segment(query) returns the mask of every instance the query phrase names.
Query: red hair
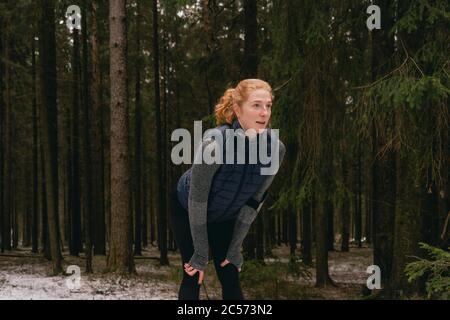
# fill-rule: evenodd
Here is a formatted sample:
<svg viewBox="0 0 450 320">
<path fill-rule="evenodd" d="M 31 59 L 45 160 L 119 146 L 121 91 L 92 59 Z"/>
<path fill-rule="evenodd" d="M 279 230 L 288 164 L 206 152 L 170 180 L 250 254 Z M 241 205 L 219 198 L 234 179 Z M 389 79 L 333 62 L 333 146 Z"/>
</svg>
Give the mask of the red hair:
<svg viewBox="0 0 450 320">
<path fill-rule="evenodd" d="M 227 89 L 215 107 L 216 122 L 218 126 L 226 123 L 231 124 L 236 117 L 235 113 L 233 109 L 233 105 L 236 104 L 241 107 L 243 102 L 247 100 L 251 92 L 258 89 L 262 89 L 267 90 L 271 95 L 273 101 L 274 98 L 271 86 L 266 82 L 262 80 L 258 79 L 248 79 L 240 81 L 236 88 L 231 88 Z"/>
</svg>

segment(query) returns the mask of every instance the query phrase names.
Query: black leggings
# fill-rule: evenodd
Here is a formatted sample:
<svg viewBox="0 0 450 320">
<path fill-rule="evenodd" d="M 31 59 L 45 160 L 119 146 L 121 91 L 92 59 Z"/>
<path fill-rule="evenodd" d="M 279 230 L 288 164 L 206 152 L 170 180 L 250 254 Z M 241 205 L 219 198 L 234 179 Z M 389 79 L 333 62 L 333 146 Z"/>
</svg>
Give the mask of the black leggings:
<svg viewBox="0 0 450 320">
<path fill-rule="evenodd" d="M 224 261 L 232 235 L 235 219 L 217 223 L 208 223 L 207 227 L 209 244 L 212 254 L 217 275 L 222 286 L 222 298 L 225 300 L 242 300 L 244 299 L 240 285 L 238 269 L 231 263 L 221 268 L 220 263 Z M 173 208 L 171 211 L 171 226 L 174 237 L 181 254 L 182 262 L 183 277 L 179 291 L 179 300 L 199 300 L 200 286 L 198 284 L 199 274 L 198 272 L 193 276 L 188 275 L 184 270 L 184 264 L 188 263 L 194 252 L 193 242 L 190 228 L 188 212 L 182 207 L 178 200 L 176 191 L 172 194 Z"/>
</svg>

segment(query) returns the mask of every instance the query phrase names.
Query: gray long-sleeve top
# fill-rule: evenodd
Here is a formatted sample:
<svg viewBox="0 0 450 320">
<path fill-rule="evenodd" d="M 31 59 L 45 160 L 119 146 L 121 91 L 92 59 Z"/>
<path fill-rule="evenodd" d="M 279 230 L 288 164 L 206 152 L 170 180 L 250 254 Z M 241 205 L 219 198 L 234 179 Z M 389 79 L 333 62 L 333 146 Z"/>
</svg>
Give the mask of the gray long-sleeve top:
<svg viewBox="0 0 450 320">
<path fill-rule="evenodd" d="M 202 157 L 203 154 L 213 154 L 217 147 L 217 142 L 213 139 L 209 138 L 204 140 L 195 154 L 196 160 L 192 166 L 190 186 L 188 200 L 188 208 L 191 232 L 194 246 L 194 253 L 189 262 L 190 265 L 199 270 L 204 270 L 208 262 L 209 245 L 208 241 L 207 224 L 207 220 L 208 198 L 214 176 L 221 165 L 216 163 L 208 164 L 204 163 L 197 157 Z M 231 241 L 228 250 L 226 258 L 240 270 L 243 263 L 243 259 L 241 251 L 242 244 L 252 223 L 256 217 L 261 205 L 256 209 L 245 204 L 239 211 L 236 220 Z M 253 194 L 252 198 L 258 203 L 262 201 L 265 193 L 273 181 L 275 174 L 268 175 L 258 190 Z M 285 153 L 285 145 L 278 139 L 279 164 L 281 164 Z"/>
</svg>

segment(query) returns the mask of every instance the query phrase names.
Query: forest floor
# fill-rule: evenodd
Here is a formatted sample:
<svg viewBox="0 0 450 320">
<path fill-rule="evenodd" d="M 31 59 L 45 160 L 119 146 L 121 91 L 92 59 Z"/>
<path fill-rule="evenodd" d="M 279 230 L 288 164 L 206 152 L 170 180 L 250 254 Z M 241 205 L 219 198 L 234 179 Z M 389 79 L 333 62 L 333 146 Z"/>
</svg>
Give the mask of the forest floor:
<svg viewBox="0 0 450 320">
<path fill-rule="evenodd" d="M 0 300 L 9 299 L 85 299 L 93 300 L 112 299 L 177 299 L 178 284 L 182 276 L 178 253 L 169 252 L 170 266 L 159 266 L 158 250 L 151 246 L 144 250 L 142 257 L 135 257 L 137 274 L 129 277 L 122 277 L 104 273 L 106 262 L 105 256 L 94 256 L 93 262 L 94 274 L 84 274 L 84 256 L 75 257 L 64 254 L 63 266 L 65 271 L 70 264 L 80 266 L 81 278 L 79 285 L 74 280 L 74 275 L 51 276 L 51 263 L 38 254 L 31 254 L 28 248 L 6 252 L 0 255 Z M 329 253 L 329 268 L 331 277 L 337 285 L 324 288 L 314 288 L 314 268 L 304 267 L 300 264 L 288 264 L 289 247 L 283 246 L 273 250 L 273 258 L 267 259 L 265 266 L 245 261 L 241 277 L 244 294 L 247 299 L 361 299 L 363 287 L 369 274 L 366 273 L 367 267 L 372 264 L 372 250 L 366 247 L 360 248 L 350 247 L 350 252 L 333 251 Z M 201 299 L 221 299 L 220 288 L 212 262 L 206 269 L 205 284 L 201 291 Z"/>
</svg>

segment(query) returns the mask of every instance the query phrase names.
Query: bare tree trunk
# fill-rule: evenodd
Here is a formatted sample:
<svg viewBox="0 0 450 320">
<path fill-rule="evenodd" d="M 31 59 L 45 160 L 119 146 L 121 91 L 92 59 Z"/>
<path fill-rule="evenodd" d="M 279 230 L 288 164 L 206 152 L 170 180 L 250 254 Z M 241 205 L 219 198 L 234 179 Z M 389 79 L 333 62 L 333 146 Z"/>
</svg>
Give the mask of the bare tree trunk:
<svg viewBox="0 0 450 320">
<path fill-rule="evenodd" d="M 389 127 L 394 124 L 390 121 L 380 121 L 380 126 L 377 126 L 377 121 L 373 120 L 371 130 L 372 148 L 371 152 L 372 162 L 371 172 L 372 186 L 371 208 L 373 220 L 373 244 L 374 264 L 379 266 L 381 270 L 382 283 L 389 284 L 392 269 L 394 230 L 395 204 L 395 158 L 393 152 L 389 152 L 382 158 L 378 155 L 381 147 L 386 143 L 386 137 Z M 385 26 L 380 30 L 376 30 L 371 31 L 372 37 L 372 82 L 390 71 L 389 59 L 394 51 L 394 41 L 393 36 L 387 35 L 393 20 L 391 15 L 390 2 L 386 0 L 379 2 L 382 16 L 381 19 L 385 22 Z"/>
<path fill-rule="evenodd" d="M 69 246 L 70 255 L 78 256 L 82 248 L 81 237 L 81 188 L 80 151 L 80 130 L 81 124 L 79 112 L 81 108 L 80 97 L 80 92 L 81 88 L 80 83 L 80 64 L 79 33 L 78 29 L 73 29 L 73 54 L 72 59 L 73 72 L 72 94 L 71 125 L 70 162 L 70 205 L 69 210 L 71 211 L 70 215 L 71 219 L 70 223 L 71 227 Z"/>
<path fill-rule="evenodd" d="M 328 259 L 327 236 L 328 217 L 327 210 L 327 199 L 326 201 L 321 194 L 318 198 L 318 208 L 316 212 L 315 226 L 316 232 L 316 287 L 324 287 L 330 284 L 330 280 L 328 268 Z"/>
<path fill-rule="evenodd" d="M 330 224 L 329 219 L 333 219 L 333 203 L 331 197 L 334 191 L 332 187 L 333 171 L 333 147 L 332 149 L 333 137 L 332 132 L 335 127 L 335 120 L 333 112 L 326 101 L 324 101 L 316 106 L 319 110 L 318 119 L 320 134 L 320 145 L 318 181 L 315 183 L 318 188 L 317 205 L 318 205 L 315 218 L 316 246 L 316 287 L 324 287 L 334 284 L 329 275 L 328 265 L 329 233 Z M 326 82 L 320 78 L 315 85 L 319 87 Z"/>
<path fill-rule="evenodd" d="M 312 235 L 311 230 L 312 226 L 311 215 L 311 203 L 310 201 L 304 204 L 301 217 L 302 217 L 302 235 L 301 250 L 302 258 L 303 262 L 307 265 L 312 265 Z"/>
<path fill-rule="evenodd" d="M 156 170 L 158 177 L 158 183 L 159 187 L 157 188 L 158 200 L 158 245 L 160 249 L 160 265 L 168 265 L 169 263 L 167 256 L 167 220 L 165 196 L 165 190 L 164 171 L 163 156 L 164 148 L 162 127 L 161 108 L 160 90 L 159 57 L 159 50 L 158 7 L 158 0 L 153 0 L 152 10 L 153 16 L 153 41 L 154 63 L 154 72 L 155 86 L 154 90 L 155 94 L 155 109 L 156 127 L 157 153 Z"/>
<path fill-rule="evenodd" d="M 357 165 L 356 176 L 356 180 L 355 187 L 356 185 L 355 200 L 355 241 L 360 249 L 362 245 L 362 210 L 361 201 L 362 193 L 361 186 L 362 188 L 361 181 L 361 177 L 362 173 L 361 168 L 361 143 L 362 142 L 358 141 Z"/>
<path fill-rule="evenodd" d="M 39 154 L 40 166 L 39 166 L 41 186 L 40 191 L 40 198 L 41 206 L 40 204 L 41 232 L 41 244 L 44 257 L 48 260 L 51 260 L 50 246 L 49 241 L 48 223 L 47 210 L 46 187 L 45 171 L 45 167 L 43 153 L 42 139 L 39 139 Z M 41 119 L 40 111 L 39 113 L 38 118 Z M 39 122 L 39 128 L 41 125 L 39 120 Z"/>
<path fill-rule="evenodd" d="M 296 227 L 297 225 L 296 216 L 297 216 L 295 207 L 292 204 L 289 213 L 289 239 L 290 253 L 291 257 L 295 257 L 296 250 L 297 246 L 297 231 Z"/>
<path fill-rule="evenodd" d="M 142 142 L 141 135 L 142 137 L 141 92 L 141 74 L 140 72 L 142 67 L 141 58 L 141 42 L 140 38 L 141 28 L 141 16 L 140 1 L 137 1 L 136 14 L 136 52 L 137 56 L 135 64 L 135 139 L 134 186 L 135 214 L 135 226 L 134 231 L 135 235 L 134 244 L 135 244 L 134 251 L 134 255 L 142 255 L 142 215 L 143 217 L 142 204 Z"/>
<path fill-rule="evenodd" d="M 102 255 L 106 255 L 105 234 L 104 177 L 103 172 L 104 168 L 103 155 L 103 132 L 102 93 L 100 67 L 100 57 L 98 33 L 97 10 L 97 5 L 96 1 L 91 1 L 91 45 L 92 67 L 92 81 L 91 85 L 92 109 L 90 120 L 91 136 L 92 178 L 92 205 L 93 223 L 92 227 L 93 233 L 93 238 L 94 254 Z"/>
<path fill-rule="evenodd" d="M 350 228 L 350 212 L 348 192 L 349 179 L 348 174 L 347 160 L 346 153 L 345 149 L 343 149 L 342 156 L 342 176 L 344 187 L 344 196 L 342 200 L 341 208 L 342 222 L 341 220 L 342 226 L 342 232 L 341 239 L 342 237 L 341 246 L 341 251 L 345 252 L 349 252 Z"/>
<path fill-rule="evenodd" d="M 110 0 L 110 70 L 111 94 L 111 223 L 110 246 L 108 258 L 108 268 L 110 272 L 126 273 L 135 272 L 132 248 L 131 201 L 131 173 L 129 147 L 129 117 L 126 92 L 127 88 L 126 51 L 127 38 L 126 29 L 126 17 L 125 12 L 126 0 Z"/>
<path fill-rule="evenodd" d="M 11 227 L 12 205 L 11 200 L 12 196 L 12 176 L 11 135 L 11 111 L 12 113 L 11 104 L 11 66 L 5 66 L 5 90 L 3 100 L 4 104 L 3 117 L 4 115 L 3 130 L 3 140 L 2 142 L 4 147 L 3 162 L 3 214 L 2 225 L 3 229 L 2 236 L 2 250 L 11 250 Z M 6 60 L 10 61 L 10 46 L 11 44 L 10 39 L 11 35 L 7 34 L 4 40 L 4 55 Z"/>
<path fill-rule="evenodd" d="M 18 178 L 13 181 L 12 191 L 13 190 L 11 202 L 12 202 L 12 219 L 12 229 L 13 233 L 12 238 L 12 246 L 13 250 L 17 250 L 18 248 L 19 235 L 20 223 L 21 219 L 20 218 L 20 214 L 19 210 L 22 208 L 19 208 L 18 203 L 23 203 L 23 197 L 20 196 L 19 185 Z"/>
<path fill-rule="evenodd" d="M 420 281 L 409 282 L 404 270 L 407 263 L 414 261 L 412 257 L 422 255 L 419 246 L 419 242 L 425 242 L 435 245 L 432 238 L 438 233 L 434 228 L 433 223 L 438 215 L 436 198 L 433 187 L 431 168 L 427 167 L 419 169 L 419 182 L 416 176 L 417 167 L 413 154 L 401 140 L 396 143 L 397 148 L 394 153 L 396 182 L 395 187 L 395 224 L 392 265 L 392 274 L 389 285 L 390 293 L 394 299 L 422 292 Z M 424 44 L 424 26 L 421 20 L 417 29 L 410 33 L 402 31 L 398 34 L 413 57 Z M 410 133 L 409 116 L 405 107 L 395 109 L 394 123 L 395 133 L 400 132 L 399 137 L 404 132 Z M 431 132 L 435 124 L 432 112 L 427 111 L 432 109 L 428 102 L 423 107 L 425 111 L 421 120 L 424 128 Z M 397 14 L 401 17 L 410 10 L 411 5 L 410 1 L 399 1 Z M 435 142 L 431 138 L 431 151 Z"/>
<path fill-rule="evenodd" d="M 329 206 L 327 212 L 328 217 L 327 234 L 327 250 L 330 251 L 334 251 L 334 207 L 332 202 L 330 200 Z"/>
<path fill-rule="evenodd" d="M 412 261 L 411 256 L 415 256 L 419 255 L 419 242 L 424 240 L 422 237 L 422 226 L 424 209 L 423 202 L 424 197 L 421 191 L 427 188 L 416 188 L 413 177 L 414 165 L 410 156 L 406 155 L 400 156 L 400 150 L 396 150 L 395 155 L 396 187 L 395 218 L 395 225 L 392 264 L 392 271 L 388 287 L 389 293 L 393 298 L 399 298 L 405 295 L 415 292 L 419 292 L 419 285 L 418 281 L 408 282 L 404 269 L 407 263 Z M 400 111 L 397 111 L 395 117 L 395 125 L 397 128 L 402 126 L 401 124 L 403 116 Z"/>
<path fill-rule="evenodd" d="M 152 166 L 151 171 L 151 176 L 149 180 L 150 190 L 150 197 L 151 201 L 150 212 L 150 242 L 153 246 L 156 240 L 157 242 L 156 217 L 156 207 L 155 203 L 157 199 L 155 196 L 156 192 L 155 191 L 155 180 L 154 178 L 155 174 Z"/>
<path fill-rule="evenodd" d="M 143 174 L 142 181 L 142 198 L 143 196 L 142 204 L 143 202 L 142 209 L 143 214 L 142 219 L 142 244 L 144 248 L 148 246 L 148 207 L 149 209 L 148 202 L 148 181 L 147 177 L 145 161 L 142 164 L 143 171 L 142 176 Z M 145 148 L 145 144 L 144 143 L 143 148 Z M 144 161 L 144 158 L 145 159 L 143 155 L 143 159 Z M 144 155 L 145 153 L 142 154 Z"/>
<path fill-rule="evenodd" d="M 32 225 L 31 229 L 32 247 L 32 253 L 38 253 L 38 212 L 39 208 L 38 199 L 38 125 L 37 104 L 36 93 L 37 95 L 36 82 L 36 55 L 35 40 L 35 36 L 33 33 L 32 44 L 32 79 L 33 83 L 32 86 L 33 93 L 32 94 L 32 123 L 33 137 L 32 148 L 33 150 L 32 161 L 32 216 L 31 220 Z"/>
<path fill-rule="evenodd" d="M 257 77 L 259 60 L 258 55 L 258 37 L 257 8 L 258 8 L 256 0 L 244 0 L 244 31 L 245 35 L 244 54 L 243 64 L 241 68 L 241 73 L 242 77 L 247 78 L 253 78 Z"/>
<path fill-rule="evenodd" d="M 56 75 L 56 54 L 55 31 L 55 3 L 51 0 L 46 1 L 42 0 L 40 2 L 41 13 L 40 44 L 40 70 L 42 103 L 42 107 L 40 111 L 41 128 L 41 132 L 45 170 L 47 210 L 50 249 L 52 260 L 53 274 L 58 274 L 62 272 L 60 245 L 58 234 L 58 172 L 57 143 L 57 124 Z"/>
<path fill-rule="evenodd" d="M 4 229 L 3 225 L 4 213 L 4 205 L 3 201 L 4 187 L 4 138 L 4 120 L 5 108 L 3 96 L 4 81 L 4 63 L 2 59 L 0 59 L 0 252 L 4 253 Z M 3 57 L 3 43 L 4 25 L 3 27 L 4 20 L 2 15 L 0 15 L 0 57 Z"/>
<path fill-rule="evenodd" d="M 169 95 L 171 80 L 169 67 L 170 62 L 168 58 L 168 34 L 165 30 L 163 33 L 163 39 L 162 43 L 163 47 L 162 63 L 163 77 L 162 83 L 163 101 L 162 117 L 163 121 L 162 131 L 163 133 L 163 154 L 164 174 L 165 188 L 164 192 L 166 205 L 166 212 L 171 212 L 172 205 L 171 200 L 171 194 L 168 190 L 173 190 L 174 186 L 172 186 L 173 174 L 173 164 L 169 159 L 168 154 L 170 153 L 168 144 L 164 143 L 164 141 L 170 141 L 169 129 L 171 125 L 171 110 L 169 110 Z M 175 243 L 171 227 L 168 230 L 168 250 L 174 250 L 174 243 Z M 170 215 L 167 215 L 167 223 L 170 224 Z"/>
<path fill-rule="evenodd" d="M 11 223 L 12 231 L 12 249 L 15 250 L 18 248 L 18 225 L 19 223 L 17 205 L 17 196 L 18 198 L 17 191 L 17 179 L 14 179 L 12 185 L 11 201 L 12 207 L 12 219 Z"/>
<path fill-rule="evenodd" d="M 372 175 L 370 173 L 370 163 L 367 163 L 371 160 L 369 156 L 369 161 L 366 162 L 365 169 L 365 173 L 364 174 L 366 178 L 365 184 L 366 188 L 365 197 L 365 205 L 366 223 L 365 228 L 366 240 L 367 244 L 372 244 L 372 234 L 373 236 L 372 227 L 373 229 L 372 222 L 372 204 L 371 206 L 372 198 L 372 189 L 373 183 L 372 179 L 373 179 Z"/>
<path fill-rule="evenodd" d="M 92 273 L 92 205 L 93 201 L 92 194 L 92 169 L 91 160 L 94 156 L 91 152 L 91 139 L 89 131 L 91 122 L 90 117 L 91 100 L 89 94 L 88 52 L 87 19 L 87 13 L 85 8 L 87 7 L 87 1 L 83 0 L 82 27 L 82 49 L 83 53 L 82 68 L 82 78 L 83 82 L 82 89 L 82 107 L 83 111 L 82 132 L 83 151 L 82 152 L 84 177 L 83 182 L 83 206 L 84 247 L 85 259 L 85 273 Z"/>
<path fill-rule="evenodd" d="M 208 114 L 212 114 L 214 109 L 212 92 L 209 77 L 209 67 L 211 62 L 213 51 L 214 42 L 213 23 L 212 19 L 213 17 L 213 6 L 215 5 L 215 1 L 205 0 L 201 2 L 202 4 L 202 24 L 205 37 L 205 41 L 204 42 L 205 46 L 206 64 L 204 68 L 205 85 L 208 96 Z"/>
<path fill-rule="evenodd" d="M 283 210 L 282 215 L 282 241 L 287 247 L 288 245 L 288 212 L 285 210 Z"/>
</svg>

